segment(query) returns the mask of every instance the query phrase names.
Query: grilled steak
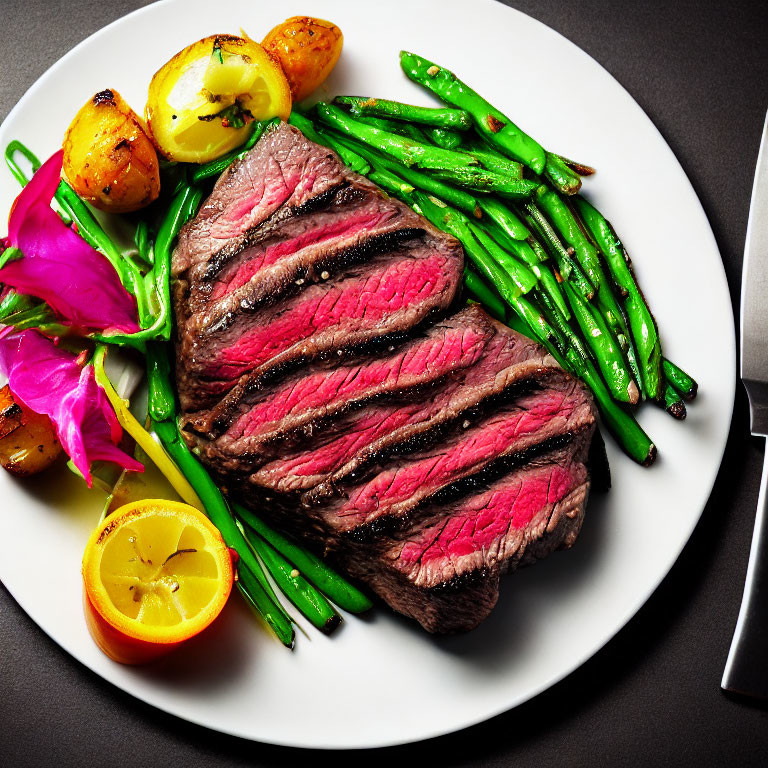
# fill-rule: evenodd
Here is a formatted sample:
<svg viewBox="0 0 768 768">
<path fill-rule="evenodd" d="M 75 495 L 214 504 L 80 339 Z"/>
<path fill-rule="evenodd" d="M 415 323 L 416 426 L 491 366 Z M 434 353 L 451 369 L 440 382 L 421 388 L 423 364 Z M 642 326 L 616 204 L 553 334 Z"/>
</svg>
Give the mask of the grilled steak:
<svg viewBox="0 0 768 768">
<path fill-rule="evenodd" d="M 476 305 L 455 312 L 464 258 L 457 242 L 347 168 L 332 151 L 309 142 L 298 130 L 283 124 L 269 132 L 222 176 L 197 217 L 184 228 L 172 261 L 177 325 L 177 372 L 184 436 L 222 483 L 273 522 L 331 557 L 345 572 L 364 581 L 391 606 L 435 632 L 465 631 L 480 622 L 497 602 L 499 575 L 576 540 L 589 488 L 587 457 L 595 425 L 594 405 L 582 384 L 565 373 L 539 345 L 491 319 Z"/>
</svg>

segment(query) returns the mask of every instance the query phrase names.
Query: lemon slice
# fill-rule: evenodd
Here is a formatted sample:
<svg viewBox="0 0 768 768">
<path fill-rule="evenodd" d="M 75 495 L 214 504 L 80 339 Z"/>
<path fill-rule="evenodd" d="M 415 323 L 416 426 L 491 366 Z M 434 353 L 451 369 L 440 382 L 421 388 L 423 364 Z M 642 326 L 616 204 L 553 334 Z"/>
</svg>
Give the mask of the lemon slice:
<svg viewBox="0 0 768 768">
<path fill-rule="evenodd" d="M 281 68 L 257 42 L 229 35 L 215 35 L 203 39 L 180 51 L 155 74 L 150 84 L 146 112 L 147 121 L 153 137 L 160 150 L 170 159 L 182 162 L 205 163 L 241 145 L 249 135 L 249 122 L 277 117 L 287 119 L 291 110 L 290 86 Z"/>
<path fill-rule="evenodd" d="M 218 531 L 203 513 L 187 504 L 164 500 L 142 500 L 122 507 L 106 519 L 92 535 L 86 548 L 83 563 L 86 611 L 89 629 L 100 648 L 113 659 L 128 663 L 139 663 L 159 656 L 205 629 L 220 613 L 231 591 L 233 580 L 233 569 L 231 556 Z"/>
</svg>

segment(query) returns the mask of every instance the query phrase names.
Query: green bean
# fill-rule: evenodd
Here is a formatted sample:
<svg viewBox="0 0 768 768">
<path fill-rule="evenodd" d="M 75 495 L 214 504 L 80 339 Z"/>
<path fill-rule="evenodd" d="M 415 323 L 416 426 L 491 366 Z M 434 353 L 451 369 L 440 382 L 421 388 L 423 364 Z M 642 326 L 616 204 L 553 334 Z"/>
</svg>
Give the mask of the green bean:
<svg viewBox="0 0 768 768">
<path fill-rule="evenodd" d="M 371 608 L 372 603 L 366 595 L 334 571 L 320 558 L 272 528 L 258 516 L 241 505 L 235 503 L 234 507 L 237 515 L 247 526 L 252 529 L 298 569 L 302 574 L 307 579 L 333 602 L 341 608 L 352 613 L 361 613 Z"/>
<path fill-rule="evenodd" d="M 599 252 L 567 204 L 552 190 L 542 185 L 535 193 L 536 200 L 542 207 L 552 223 L 568 244 L 574 249 L 577 260 L 586 273 L 595 289 L 595 303 L 609 327 L 615 336 L 626 356 L 628 364 L 643 397 L 647 394 L 644 385 L 644 378 L 627 322 L 602 268 Z"/>
<path fill-rule="evenodd" d="M 368 115 L 421 124 L 444 129 L 464 131 L 469 130 L 472 126 L 472 119 L 466 111 L 459 109 L 422 107 L 389 100 L 366 97 L 339 96 L 334 99 L 334 103 L 348 106 L 353 114 Z"/>
<path fill-rule="evenodd" d="M 610 224 L 595 207 L 583 198 L 579 197 L 574 200 L 576 208 L 588 230 L 602 251 L 614 280 L 625 295 L 624 305 L 633 339 L 640 358 L 643 382 L 648 398 L 659 400 L 663 389 L 663 379 L 661 362 L 662 351 L 656 322 L 638 286 L 625 250 Z"/>
<path fill-rule="evenodd" d="M 531 236 L 531 232 L 515 214 L 506 206 L 502 202 L 491 196 L 492 197 L 484 197 L 478 200 L 481 211 L 491 219 L 513 240 L 526 240 Z"/>
<path fill-rule="evenodd" d="M 698 389 L 698 384 L 692 377 L 667 358 L 663 358 L 662 363 L 664 373 L 668 381 L 681 396 L 687 401 L 693 400 L 696 396 Z"/>
<path fill-rule="evenodd" d="M 476 224 L 468 221 L 467 224 L 471 232 L 484 248 L 514 281 L 521 294 L 525 294 L 532 290 L 538 283 L 536 275 L 521 262 L 516 259 L 507 251 L 502 248 L 486 231 Z"/>
<path fill-rule="evenodd" d="M 315 108 L 317 116 L 322 123 L 373 147 L 409 167 L 413 166 L 425 170 L 439 178 L 476 191 L 492 192 L 517 199 L 526 199 L 536 187 L 535 182 L 506 178 L 482 168 L 478 160 L 469 155 L 418 142 L 408 138 L 373 127 L 351 117 L 340 109 L 329 104 L 319 103 Z"/>
<path fill-rule="evenodd" d="M 578 263 L 573 257 L 573 249 L 565 247 L 554 230 L 538 207 L 532 203 L 528 203 L 524 206 L 526 213 L 526 221 L 533 231 L 547 247 L 549 253 L 557 264 L 562 277 L 573 284 L 583 298 L 588 301 L 592 300 L 595 292 L 594 288 Z M 536 249 L 534 242 L 530 241 L 533 248 Z"/>
<path fill-rule="evenodd" d="M 401 122 L 384 118 L 360 115 L 355 115 L 355 119 L 365 124 L 387 132 L 396 134 L 410 138 L 421 143 L 428 143 L 430 139 L 427 133 L 419 127 L 413 124 Z"/>
<path fill-rule="evenodd" d="M 459 79 L 451 72 L 421 57 L 401 50 L 400 59 L 401 67 L 409 78 L 431 91 L 445 103 L 467 111 L 472 117 L 476 130 L 494 146 L 507 155 L 525 164 L 538 174 L 544 172 L 546 161 L 545 152 L 541 146 L 517 126 L 512 121 Z"/>
<path fill-rule="evenodd" d="M 161 342 L 149 342 L 146 348 L 146 358 L 148 386 L 148 415 L 156 421 L 164 421 L 175 417 L 176 409 L 176 402 L 175 393 L 169 384 L 171 375 L 168 355 Z"/>
<path fill-rule="evenodd" d="M 139 256 L 148 266 L 152 267 L 154 258 L 152 240 L 148 220 L 142 219 L 137 225 L 134 235 L 134 240 Z"/>
<path fill-rule="evenodd" d="M 596 249 L 580 228 L 577 221 L 563 201 L 553 190 L 541 185 L 536 191 L 534 195 L 536 205 L 541 208 L 549 221 L 568 245 L 573 248 L 576 259 L 596 291 L 600 290 L 603 275 Z"/>
<path fill-rule="evenodd" d="M 326 634 L 331 634 L 341 622 L 341 617 L 323 595 L 316 589 L 279 553 L 261 538 L 254 534 L 250 536 L 244 531 L 246 539 L 254 551 L 262 561 L 279 588 L 301 613 L 317 628 Z"/>
<path fill-rule="evenodd" d="M 106 343 L 137 345 L 144 346 L 147 340 L 170 340 L 172 322 L 170 288 L 171 256 L 173 245 L 183 225 L 194 216 L 202 200 L 202 189 L 185 185 L 175 196 L 159 228 L 154 249 L 154 263 L 151 274 L 159 309 L 151 325 L 134 334 L 114 334 L 107 336 L 97 334 L 93 337 Z"/>
<path fill-rule="evenodd" d="M 524 262 L 531 270 L 537 278 L 541 287 L 552 299 L 567 321 L 571 316 L 570 311 L 560 288 L 560 284 L 552 271 L 545 262 L 546 256 L 542 249 L 534 249 L 535 242 L 532 237 L 525 240 L 514 240 L 494 222 L 483 223 L 483 225 L 502 248 L 508 250 Z"/>
<path fill-rule="evenodd" d="M 639 398 L 639 391 L 626 366 L 621 351 L 615 344 L 611 333 L 600 313 L 592 311 L 590 307 L 577 292 L 566 282 L 563 287 L 577 321 L 582 331 L 583 338 L 593 351 L 595 360 L 614 398 L 621 402 L 636 404 Z"/>
<path fill-rule="evenodd" d="M 581 186 L 581 180 L 578 174 L 573 171 L 559 156 L 547 151 L 546 158 L 545 175 L 558 190 L 563 193 L 568 195 L 572 195 L 578 192 Z"/>
<path fill-rule="evenodd" d="M 382 168 L 378 167 L 367 173 L 368 178 L 387 193 L 407 203 L 408 204 L 407 196 L 414 191 L 414 187 L 404 181 L 398 176 Z"/>
<path fill-rule="evenodd" d="M 464 152 L 478 159 L 481 164 L 487 169 L 496 173 L 507 176 L 514 179 L 523 179 L 523 169 L 522 165 L 488 149 L 476 145 L 459 147 L 459 151 Z"/>
<path fill-rule="evenodd" d="M 648 466 L 654 462 L 657 454 L 657 448 L 631 414 L 614 401 L 594 364 L 589 357 L 581 341 L 559 315 L 555 308 L 550 306 L 546 317 L 554 322 L 554 327 L 563 341 L 558 346 L 545 342 L 547 347 L 561 366 L 583 380 L 593 393 L 604 422 L 627 455 L 641 465 Z"/>
<path fill-rule="evenodd" d="M 431 141 L 438 146 L 450 150 L 459 148 L 462 143 L 462 134 L 455 131 L 438 128 L 431 128 L 424 131 Z"/>
<path fill-rule="evenodd" d="M 464 281 L 468 290 L 477 301 L 485 307 L 489 314 L 501 322 L 505 322 L 507 314 L 503 303 L 487 284 L 470 267 L 465 267 L 464 272 Z"/>
<path fill-rule="evenodd" d="M 420 212 L 437 227 L 449 232 L 461 242 L 468 256 L 480 273 L 495 286 L 503 298 L 509 302 L 513 302 L 519 297 L 521 290 L 507 271 L 501 267 L 479 242 L 468 225 L 468 221 L 464 215 L 450 208 L 443 202 L 419 192 L 414 192 L 414 200 Z"/>
<path fill-rule="evenodd" d="M 590 176 L 596 173 L 595 168 L 573 160 L 558 154 L 551 153 L 566 165 L 570 169 L 582 176 Z"/>
<path fill-rule="evenodd" d="M 280 607 L 271 585 L 261 580 L 248 568 L 239 567 L 236 585 L 240 594 L 284 646 L 293 649 L 295 636 L 291 617 Z M 264 574 L 259 563 L 259 573 Z"/>
<path fill-rule="evenodd" d="M 453 235 L 462 243 L 466 254 L 479 273 L 496 288 L 501 296 L 530 326 L 538 339 L 542 341 L 548 340 L 548 325 L 539 310 L 522 296 L 519 287 L 507 272 L 483 246 L 472 231 L 469 220 L 462 214 L 448 207 L 443 202 L 416 191 L 414 197 L 417 209 L 436 226 Z"/>
<path fill-rule="evenodd" d="M 687 414 L 686 408 L 681 396 L 669 382 L 665 382 L 664 401 L 666 411 L 675 418 L 679 420 L 685 419 Z"/>
</svg>

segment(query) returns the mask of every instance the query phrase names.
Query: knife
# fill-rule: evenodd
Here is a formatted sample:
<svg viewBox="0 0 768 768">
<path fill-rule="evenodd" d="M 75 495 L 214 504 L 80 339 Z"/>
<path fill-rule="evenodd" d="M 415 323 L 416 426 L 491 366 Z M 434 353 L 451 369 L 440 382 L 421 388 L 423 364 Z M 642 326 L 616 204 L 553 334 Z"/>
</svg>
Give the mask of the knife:
<svg viewBox="0 0 768 768">
<path fill-rule="evenodd" d="M 755 174 L 746 238 L 742 280 L 741 337 L 741 376 L 749 399 L 752 435 L 768 437 L 768 114 L 766 118 Z M 724 690 L 768 700 L 768 450 L 766 450 L 758 499 L 757 512 L 742 602 L 721 685 Z"/>
</svg>

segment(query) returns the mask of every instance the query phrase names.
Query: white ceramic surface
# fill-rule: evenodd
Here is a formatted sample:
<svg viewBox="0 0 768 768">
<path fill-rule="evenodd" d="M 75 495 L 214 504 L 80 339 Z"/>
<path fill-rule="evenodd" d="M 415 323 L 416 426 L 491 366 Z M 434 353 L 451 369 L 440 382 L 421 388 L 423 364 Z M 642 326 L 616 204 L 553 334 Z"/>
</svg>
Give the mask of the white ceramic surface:
<svg viewBox="0 0 768 768">
<path fill-rule="evenodd" d="M 609 495 L 593 497 L 577 547 L 503 581 L 499 607 L 481 627 L 464 637 L 434 639 L 382 607 L 363 619 L 351 617 L 334 637 L 300 633 L 293 654 L 271 640 L 236 599 L 213 628 L 163 664 L 136 670 L 111 663 L 93 646 L 81 615 L 80 558 L 89 529 L 96 521 L 102 498 L 64 472 L 59 482 L 19 482 L 0 472 L 0 578 L 27 613 L 66 650 L 105 679 L 157 707 L 213 729 L 260 741 L 307 747 L 366 747 L 414 741 L 459 729 L 516 706 L 560 680 L 601 648 L 639 609 L 672 566 L 700 517 L 718 470 L 730 422 L 735 382 L 735 349 L 731 307 L 719 253 L 701 205 L 672 152 L 640 107 L 606 71 L 569 41 L 533 19 L 494 2 L 391 0 L 384 5 L 336 0 L 292 0 L 278 4 L 231 0 L 168 0 L 139 11 L 99 31 L 55 64 L 27 93 L 0 128 L 0 145 L 19 137 L 43 158 L 56 149 L 76 109 L 97 90 L 115 87 L 137 110 L 142 108 L 151 74 L 179 48 L 210 33 L 246 31 L 257 39 L 285 17 L 308 12 L 338 22 L 345 34 L 344 54 L 327 87 L 329 92 L 375 95 L 429 103 L 429 97 L 400 73 L 397 55 L 401 48 L 418 52 L 456 71 L 549 148 L 597 167 L 600 173 L 585 183 L 586 192 L 611 219 L 634 258 L 639 277 L 662 328 L 666 352 L 699 379 L 703 392 L 680 425 L 659 409 L 645 406 L 639 419 L 659 445 L 660 459 L 650 471 L 634 465 L 607 439 L 614 486 Z M 18 190 L 9 174 L 0 170 L 0 211 L 6 212 Z"/>
</svg>

